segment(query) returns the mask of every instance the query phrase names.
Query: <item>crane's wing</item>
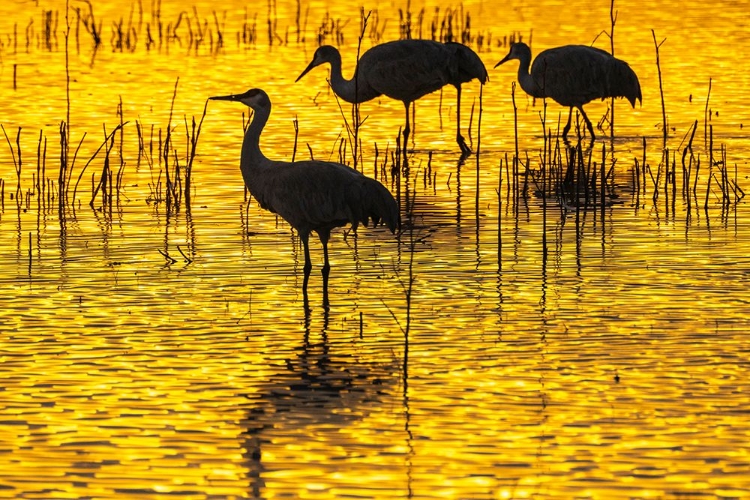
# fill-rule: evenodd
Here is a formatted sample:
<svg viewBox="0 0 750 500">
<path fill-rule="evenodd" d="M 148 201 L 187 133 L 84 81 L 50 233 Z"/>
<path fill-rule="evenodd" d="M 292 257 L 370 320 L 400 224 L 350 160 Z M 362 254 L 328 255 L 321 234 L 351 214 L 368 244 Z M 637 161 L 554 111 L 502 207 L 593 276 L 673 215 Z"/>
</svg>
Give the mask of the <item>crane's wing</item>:
<svg viewBox="0 0 750 500">
<path fill-rule="evenodd" d="M 537 56 L 532 65 L 531 74 L 542 94 L 552 98 L 563 106 L 579 106 L 597 98 L 618 97 L 627 97 L 633 105 L 636 98 L 641 99 L 640 86 L 636 75 L 626 63 L 597 48 L 579 45 L 568 45 L 543 51 Z"/>
<path fill-rule="evenodd" d="M 356 228 L 360 223 L 366 226 L 371 219 L 375 225 L 382 220 L 394 231 L 398 218 L 398 208 L 390 192 L 381 184 L 346 166 L 336 163 L 310 160 L 291 163 L 277 162 L 261 174 L 252 193 L 262 207 L 278 214 L 299 230 L 308 232 L 317 228 L 332 228 L 350 223 Z"/>
<path fill-rule="evenodd" d="M 378 45 L 365 52 L 358 64 L 358 70 L 370 86 L 388 97 L 406 102 L 411 102 L 446 85 L 451 82 L 451 54 L 443 44 L 427 40 L 399 40 Z"/>
</svg>

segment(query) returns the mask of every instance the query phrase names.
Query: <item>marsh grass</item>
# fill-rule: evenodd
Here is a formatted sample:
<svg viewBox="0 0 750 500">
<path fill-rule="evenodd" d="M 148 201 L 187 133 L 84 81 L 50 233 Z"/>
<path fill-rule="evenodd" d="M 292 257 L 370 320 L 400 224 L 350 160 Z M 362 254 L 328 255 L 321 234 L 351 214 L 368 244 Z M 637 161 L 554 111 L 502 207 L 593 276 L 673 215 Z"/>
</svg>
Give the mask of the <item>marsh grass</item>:
<svg viewBox="0 0 750 500">
<path fill-rule="evenodd" d="M 623 192 L 630 191 L 632 204 L 637 207 L 647 200 L 674 216 L 680 202 L 685 208 L 686 217 L 700 208 L 706 212 L 718 206 L 723 216 L 744 197 L 736 165 L 725 145 L 715 144 L 710 103 L 712 83 L 709 79 L 703 122 L 704 150 L 693 140 L 698 132 L 699 119 L 692 124 L 678 147 L 668 147 L 668 125 L 659 57 L 660 46 L 652 30 L 657 59 L 663 121 L 664 144 L 655 166 L 649 163 L 646 137 L 642 139 L 642 154 L 633 158 L 632 167 L 623 166 L 631 182 L 622 184 L 615 167 L 627 162 L 616 154 L 613 144 L 599 143 L 601 150 L 584 141 L 577 121 L 576 138 L 571 144 L 560 140 L 558 127 L 547 122 L 545 102 L 542 111 L 542 136 L 537 150 L 520 151 L 515 82 L 512 87 L 514 150 L 499 161 L 497 187 L 498 207 L 513 207 L 515 217 L 519 217 L 523 206 L 532 196 L 540 200 L 543 209 L 545 233 L 542 246 L 547 247 L 546 230 L 556 209 L 561 219 L 573 212 L 577 220 L 594 211 L 603 225 L 605 208 L 621 202 Z M 98 168 L 91 176 L 90 209 L 110 216 L 125 188 L 126 171 L 123 152 L 129 142 L 137 143 L 138 161 L 146 160 L 151 174 L 149 203 L 155 206 L 164 204 L 169 215 L 179 213 L 182 207 L 190 208 L 193 191 L 192 170 L 199 153 L 199 141 L 206 105 L 200 119 L 183 114 L 184 144 L 175 136 L 180 125 L 174 123 L 179 77 L 175 83 L 166 129 L 135 120 L 135 127 L 126 127 L 121 99 L 117 109 L 118 124 L 102 124 L 104 138 L 79 171 L 75 164 L 80 154 L 85 159 L 85 132 L 81 133 L 72 156 L 68 152 L 71 148 L 69 87 L 67 117 L 59 123 L 59 162 L 56 179 L 48 176 L 54 161 L 44 131 L 40 130 L 37 145 L 37 165 L 30 184 L 25 184 L 21 126 L 13 137 L 2 127 L 15 172 L 15 189 L 9 186 L 8 195 L 18 208 L 29 205 L 34 196 L 42 207 L 50 207 L 57 200 L 62 218 L 72 206 L 74 215 L 81 181 L 89 169 Z M 117 52 L 169 48 L 170 44 L 188 48 L 187 55 L 221 51 L 232 28 L 227 28 L 227 17 L 212 10 L 210 17 L 202 17 L 195 7 L 171 21 L 163 21 L 159 2 L 152 5 L 150 21 L 144 21 L 141 7 L 131 7 L 128 17 L 112 22 L 111 48 Z M 424 9 L 413 13 L 410 4 L 397 12 L 400 37 L 413 37 L 472 44 L 478 49 L 505 46 L 525 38 L 517 32 L 493 39 L 490 32 L 476 32 L 469 12 L 462 7 L 433 10 L 431 19 Z M 390 186 L 404 212 L 411 215 L 419 177 L 424 190 L 436 192 L 438 172 L 432 167 L 432 152 L 428 152 L 427 167 L 410 168 L 400 129 L 392 144 L 373 144 L 372 175 Z M 365 122 L 354 105 L 350 114 L 339 105 L 347 136 L 339 136 L 331 147 L 331 157 L 337 153 L 339 161 L 363 170 L 366 159 L 358 128 Z M 55 11 L 43 11 L 41 23 L 30 22 L 26 28 L 26 49 L 56 50 L 60 15 Z M 102 26 L 108 24 L 95 17 L 94 6 L 89 0 L 81 0 L 85 7 L 75 7 L 75 42 L 80 52 L 79 34 L 87 34 L 93 49 L 103 45 Z M 365 38 L 379 44 L 391 19 L 378 11 L 359 11 L 358 61 Z M 317 43 L 344 44 L 349 20 L 335 19 L 326 14 L 317 28 Z M 238 47 L 258 44 L 258 15 L 246 9 L 236 36 Z M 289 43 L 277 21 L 275 1 L 268 0 L 266 20 L 269 45 Z M 306 43 L 307 14 L 299 1 L 294 29 L 298 43 Z M 609 35 L 613 51 L 616 14 L 611 2 Z M 482 111 L 480 93 L 476 152 L 480 153 Z M 6 179 L 0 179 L 0 209 L 5 210 Z M 498 258 L 503 247 L 498 213 Z M 17 47 L 19 35 L 15 27 L 9 45 Z M 475 107 L 473 102 L 469 127 L 470 143 Z M 294 122 L 296 158 L 299 122 Z M 614 126 L 614 106 L 610 107 L 609 127 Z M 454 172 L 447 173 L 449 186 Z M 533 32 L 526 38 L 531 45 Z M 476 154 L 478 172 L 480 159 Z"/>
<path fill-rule="evenodd" d="M 258 23 L 265 20 L 266 30 L 265 42 L 270 46 L 289 44 L 290 39 L 303 44 L 308 42 L 308 28 L 310 5 L 305 6 L 298 0 L 292 25 L 280 27 L 275 0 L 245 8 L 242 18 L 228 26 L 226 11 L 212 9 L 208 15 L 200 14 L 196 5 L 180 11 L 171 19 L 164 18 L 160 0 L 151 3 L 150 11 L 145 13 L 141 2 L 132 3 L 127 14 L 114 19 L 103 19 L 96 14 L 96 3 L 91 0 L 75 0 L 69 9 L 74 21 L 72 25 L 76 51 L 80 54 L 82 50 L 91 49 L 92 63 L 98 49 L 106 45 L 114 52 L 136 52 L 141 46 L 147 51 L 155 50 L 168 52 L 171 46 L 186 49 L 188 55 L 199 56 L 206 51 L 210 54 L 217 54 L 233 34 L 238 47 L 256 46 L 259 42 Z M 425 38 L 445 42 L 459 42 L 475 46 L 478 52 L 490 47 L 492 36 L 490 31 L 478 31 L 473 27 L 471 13 L 461 5 L 455 7 L 435 8 L 431 16 L 424 8 L 414 12 L 409 1 L 405 7 L 400 7 L 390 14 L 374 10 L 366 35 L 373 43 L 382 43 L 391 18 L 398 18 L 399 38 Z M 6 39 L 17 51 L 20 37 L 25 37 L 26 52 L 36 49 L 56 51 L 60 18 L 67 17 L 58 10 L 41 10 L 39 19 L 30 17 L 21 36 L 17 22 L 14 26 L 14 33 Z M 317 45 L 328 44 L 345 45 L 349 19 L 334 18 L 327 11 L 315 29 Z M 111 33 L 108 39 L 104 34 L 108 25 Z"/>
</svg>

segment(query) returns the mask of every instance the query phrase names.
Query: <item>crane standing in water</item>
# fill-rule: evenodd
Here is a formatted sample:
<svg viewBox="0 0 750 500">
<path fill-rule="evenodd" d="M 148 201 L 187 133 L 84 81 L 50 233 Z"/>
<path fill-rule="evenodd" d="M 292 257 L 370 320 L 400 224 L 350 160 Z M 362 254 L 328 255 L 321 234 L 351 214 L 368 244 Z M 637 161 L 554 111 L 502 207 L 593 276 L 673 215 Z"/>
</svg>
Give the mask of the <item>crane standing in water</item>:
<svg viewBox="0 0 750 500">
<path fill-rule="evenodd" d="M 641 88 L 637 76 L 627 63 L 602 50 L 593 47 L 578 45 L 569 45 L 548 49 L 542 52 L 535 58 L 530 73 L 531 49 L 524 43 L 520 42 L 511 44 L 510 53 L 495 65 L 495 68 L 512 59 L 519 59 L 518 80 L 522 89 L 531 96 L 537 98 L 551 98 L 560 104 L 570 108 L 568 120 L 563 132 L 563 137 L 567 137 L 571 124 L 572 111 L 574 107 L 579 109 L 593 140 L 595 136 L 592 124 L 583 110 L 583 105 L 597 98 L 626 97 L 634 108 L 636 99 L 642 102 Z"/>
<path fill-rule="evenodd" d="M 327 45 L 318 47 L 311 62 L 295 81 L 298 81 L 313 68 L 328 62 L 331 67 L 331 87 L 339 97 L 350 103 L 362 103 L 383 95 L 403 102 L 406 110 L 406 120 L 403 132 L 405 149 L 410 131 L 410 121 L 409 112 L 411 104 L 423 96 L 440 89 L 449 83 L 457 89 L 457 125 L 456 140 L 463 154 L 472 152 L 460 132 L 460 115 L 461 85 L 476 78 L 483 84 L 489 79 L 484 65 L 478 55 L 468 47 L 459 43 L 444 43 L 428 40 L 407 39 L 388 42 L 374 46 L 365 52 L 359 60 L 352 79 L 348 80 L 343 77 L 341 69 L 342 64 L 340 52 L 334 47 Z"/>
<path fill-rule="evenodd" d="M 267 94 L 261 89 L 250 89 L 246 93 L 212 97 L 208 99 L 241 102 L 254 110 L 253 118 L 245 133 L 241 151 L 240 168 L 245 184 L 253 197 L 257 199 L 262 208 L 278 214 L 297 230 L 304 247 L 305 290 L 312 266 L 310 258 L 308 239 L 312 230 L 317 233 L 323 246 L 324 258 L 323 276 L 326 283 L 330 268 L 327 245 L 331 230 L 349 223 L 355 228 L 361 223 L 367 227 L 369 219 L 376 225 L 383 221 L 393 233 L 399 221 L 399 211 L 397 203 L 387 188 L 380 183 L 345 165 L 338 163 L 314 160 L 290 162 L 269 160 L 260 150 L 259 138 L 271 112 L 271 102 Z"/>
</svg>

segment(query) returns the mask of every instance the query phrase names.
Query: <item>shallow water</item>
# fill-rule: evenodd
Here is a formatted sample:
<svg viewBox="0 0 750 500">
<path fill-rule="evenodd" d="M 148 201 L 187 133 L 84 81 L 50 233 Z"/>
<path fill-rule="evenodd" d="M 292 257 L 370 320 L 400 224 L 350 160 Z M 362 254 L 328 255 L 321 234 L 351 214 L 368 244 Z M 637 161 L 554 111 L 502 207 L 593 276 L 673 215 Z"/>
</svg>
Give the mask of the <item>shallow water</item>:
<svg viewBox="0 0 750 500">
<path fill-rule="evenodd" d="M 508 52 L 501 39 L 514 33 L 532 41 L 532 52 L 567 43 L 588 43 L 609 26 L 609 5 L 551 2 L 494 6 L 468 1 L 472 39 L 491 76 L 482 93 L 480 135 L 478 83 L 463 85 L 462 117 L 465 137 L 473 105 L 471 144 L 481 152 L 461 161 L 455 143 L 455 89 L 448 88 L 419 100 L 407 179 L 393 180 L 390 157 L 404 113 L 402 104 L 382 98 L 363 105 L 361 169 L 401 195 L 404 230 L 395 237 L 383 228 L 335 231 L 330 244 L 332 268 L 325 307 L 319 242 L 310 242 L 314 266 L 305 308 L 302 247 L 289 225 L 246 199 L 237 167 L 245 109 L 239 104 L 210 102 L 193 163 L 191 201 L 167 205 L 159 143 L 170 123 L 180 164 L 184 169 L 187 146 L 185 121 L 200 120 L 208 96 L 262 87 L 273 100 L 273 113 L 260 142 L 267 157 L 338 159 L 348 111 L 327 89 L 323 67 L 292 83 L 312 57 L 324 17 L 343 26 L 343 45 L 344 74 L 351 75 L 360 17 L 353 5 L 300 4 L 306 42 L 296 42 L 295 3 L 278 3 L 272 11 L 278 37 L 269 45 L 267 4 L 246 10 L 258 40 L 241 42 L 246 4 L 230 4 L 217 13 L 225 44 L 218 49 L 212 3 L 160 6 L 165 33 L 184 12 L 176 38 L 146 48 L 146 24 L 156 34 L 152 5 L 93 4 L 103 27 L 103 45 L 95 52 L 83 25 L 69 43 L 71 150 L 82 141 L 72 176 L 78 194 L 58 209 L 59 123 L 66 119 L 64 3 L 0 6 L 0 120 L 10 141 L 0 148 L 0 177 L 4 182 L 0 222 L 0 370 L 3 382 L 0 394 L 0 497 L 10 498 L 369 498 L 750 498 L 748 347 L 748 213 L 745 199 L 722 205 L 716 179 L 708 180 L 711 124 L 715 159 L 725 147 L 728 177 L 746 190 L 750 153 L 744 125 L 750 122 L 749 76 L 739 69 L 750 44 L 744 2 L 617 4 L 616 52 L 638 72 L 644 105 L 616 104 L 615 139 L 595 141 L 590 161 L 610 167 L 606 201 L 583 207 L 539 195 L 539 177 L 524 201 L 504 161 L 515 154 L 512 95 L 516 63 L 491 68 Z M 519 149 L 537 176 L 543 142 L 540 116 L 545 108 L 516 89 Z M 104 152 L 80 171 L 119 122 L 127 122 L 111 147 L 111 168 L 122 171 L 122 188 L 110 205 L 92 197 L 92 173 L 102 174 Z M 677 162 L 675 195 L 664 187 L 662 111 L 652 29 L 658 41 L 669 134 L 666 146 Z M 694 121 L 699 121 L 693 151 L 702 161 L 694 197 L 682 196 L 681 156 Z M 399 5 L 375 5 L 371 21 L 386 40 L 398 37 Z M 122 18 L 138 35 L 136 46 L 119 50 L 111 26 Z M 35 188 L 40 130 L 46 140 L 45 192 Z M 635 158 L 642 165 L 645 138 L 646 163 L 661 181 L 656 200 L 650 173 L 634 182 Z M 422 7 L 424 37 L 436 4 L 411 4 L 414 34 Z M 42 11 L 58 12 L 56 36 L 45 38 Z M 12 158 L 19 126 L 23 163 L 19 182 Z M 585 108 L 595 124 L 607 112 L 607 103 L 595 102 Z M 564 108 L 548 102 L 548 124 L 567 119 Z M 146 154 L 139 154 L 137 124 L 143 131 Z M 600 36 L 595 45 L 609 50 L 609 40 Z M 205 38 L 195 44 L 199 23 Z"/>
</svg>

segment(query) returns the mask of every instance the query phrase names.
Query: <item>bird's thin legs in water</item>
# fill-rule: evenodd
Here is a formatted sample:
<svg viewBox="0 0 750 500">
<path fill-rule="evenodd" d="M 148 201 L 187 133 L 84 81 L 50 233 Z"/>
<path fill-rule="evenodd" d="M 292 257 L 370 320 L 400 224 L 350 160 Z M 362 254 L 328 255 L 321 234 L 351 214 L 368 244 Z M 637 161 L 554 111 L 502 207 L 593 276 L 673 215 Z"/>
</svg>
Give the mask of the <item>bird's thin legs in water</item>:
<svg viewBox="0 0 750 500">
<path fill-rule="evenodd" d="M 407 148 L 409 135 L 410 135 L 410 103 L 405 102 L 405 114 L 406 118 L 405 125 L 403 132 L 403 144 L 402 144 L 404 155 L 405 156 Z"/>
<path fill-rule="evenodd" d="M 592 124 L 581 106 L 576 106 L 583 118 L 586 124 L 588 130 L 591 135 L 591 140 L 594 140 L 596 137 Z M 573 107 L 570 107 L 570 109 L 567 123 L 563 130 L 563 138 L 567 138 L 567 135 L 571 127 L 571 121 L 572 117 Z"/>
<path fill-rule="evenodd" d="M 306 281 L 312 269 L 312 265 L 310 257 L 309 244 L 308 240 L 309 238 L 309 233 L 300 233 L 300 237 L 302 240 L 304 252 L 304 256 L 305 262 L 303 270 L 304 270 L 305 277 Z"/>
<path fill-rule="evenodd" d="M 582 106 L 578 106 L 578 109 L 582 115 L 589 131 L 591 135 L 591 140 L 595 139 L 596 136 L 591 122 L 584 111 Z"/>
<path fill-rule="evenodd" d="M 323 247 L 324 257 L 324 265 L 322 269 L 323 285 L 323 308 L 327 311 L 329 307 L 328 290 L 328 282 L 330 271 L 330 267 L 328 251 L 328 242 L 330 235 L 329 231 L 320 230 L 318 234 Z"/>
<path fill-rule="evenodd" d="M 320 230 L 318 234 L 323 247 L 324 257 L 324 265 L 322 269 L 323 278 L 327 281 L 328 276 L 330 271 L 330 265 L 329 261 L 328 248 L 327 246 L 330 235 L 329 231 Z"/>
<path fill-rule="evenodd" d="M 456 135 L 456 140 L 460 148 L 463 155 L 467 155 L 471 153 L 471 149 L 469 147 L 466 143 L 464 138 L 461 134 L 460 130 L 461 126 L 460 114 L 461 106 L 461 85 L 456 86 L 457 92 L 457 107 L 456 112 L 457 116 Z"/>
<path fill-rule="evenodd" d="M 572 112 L 573 108 L 571 106 L 569 109 L 569 114 L 567 122 L 563 130 L 562 134 L 563 138 L 567 138 L 567 135 L 570 129 L 571 125 Z"/>
</svg>

